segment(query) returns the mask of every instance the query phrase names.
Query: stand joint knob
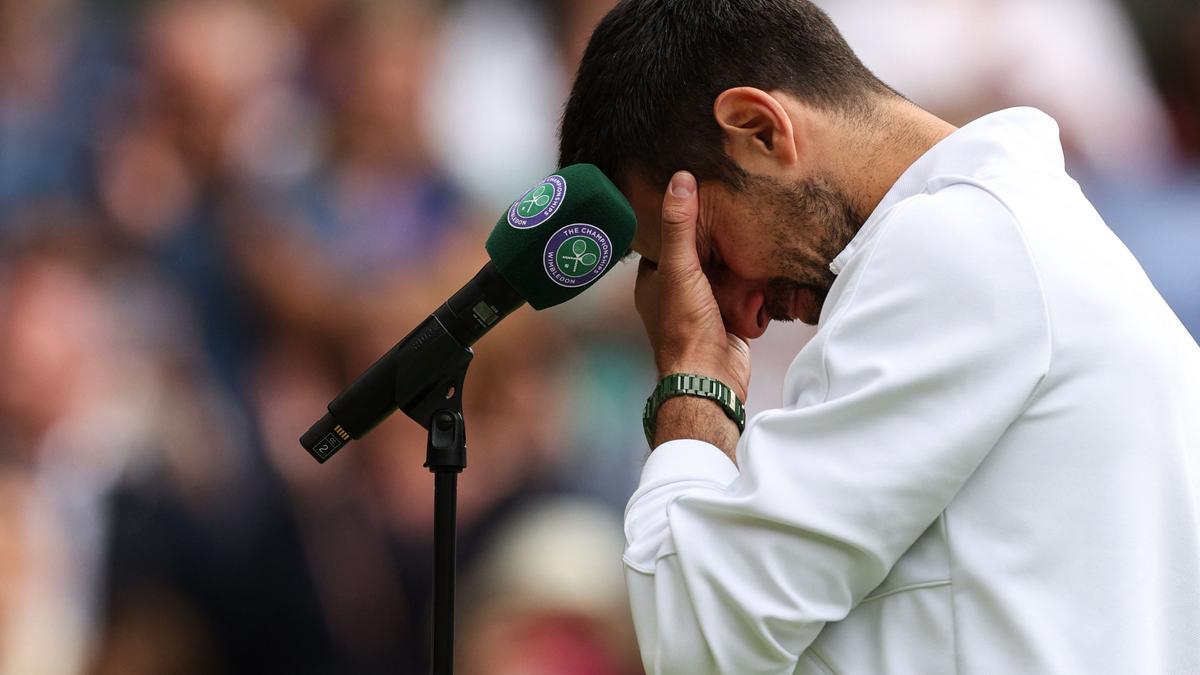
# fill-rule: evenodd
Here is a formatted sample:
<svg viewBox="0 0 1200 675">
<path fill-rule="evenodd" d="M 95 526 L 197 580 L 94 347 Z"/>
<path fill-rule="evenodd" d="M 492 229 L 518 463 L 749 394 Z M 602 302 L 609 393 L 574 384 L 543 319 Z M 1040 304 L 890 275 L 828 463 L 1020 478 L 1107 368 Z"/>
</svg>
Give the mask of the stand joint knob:
<svg viewBox="0 0 1200 675">
<path fill-rule="evenodd" d="M 465 427 L 462 415 L 458 411 L 441 410 L 434 412 L 429 429 L 426 466 L 433 473 L 447 471 L 460 472 L 466 468 L 466 450 Z"/>
</svg>

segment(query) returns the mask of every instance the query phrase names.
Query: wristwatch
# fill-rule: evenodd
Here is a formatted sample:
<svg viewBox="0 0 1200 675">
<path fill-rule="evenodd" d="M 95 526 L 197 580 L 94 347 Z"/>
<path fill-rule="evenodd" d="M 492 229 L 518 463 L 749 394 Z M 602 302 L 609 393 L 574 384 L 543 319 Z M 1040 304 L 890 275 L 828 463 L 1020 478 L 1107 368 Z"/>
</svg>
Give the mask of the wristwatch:
<svg viewBox="0 0 1200 675">
<path fill-rule="evenodd" d="M 653 450 L 654 443 L 657 413 L 663 402 L 677 396 L 694 396 L 714 400 L 721 406 L 727 416 L 737 424 L 740 433 L 745 429 L 745 408 L 732 389 L 720 381 L 700 375 L 681 373 L 673 373 L 661 379 L 647 400 L 643 412 L 643 426 L 647 441 Z"/>
</svg>

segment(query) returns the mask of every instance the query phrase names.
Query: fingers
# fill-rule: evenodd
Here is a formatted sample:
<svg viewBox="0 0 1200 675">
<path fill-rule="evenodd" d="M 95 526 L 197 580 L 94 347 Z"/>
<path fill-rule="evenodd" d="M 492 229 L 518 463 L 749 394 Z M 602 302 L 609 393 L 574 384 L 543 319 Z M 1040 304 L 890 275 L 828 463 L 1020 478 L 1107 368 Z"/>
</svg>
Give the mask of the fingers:
<svg viewBox="0 0 1200 675">
<path fill-rule="evenodd" d="M 743 338 L 731 332 L 727 333 L 727 338 L 730 348 L 737 353 L 742 354 L 749 355 L 750 351 L 748 342 Z"/>
<path fill-rule="evenodd" d="M 660 261 L 666 265 L 682 267 L 699 266 L 696 250 L 696 226 L 699 208 L 699 201 L 697 195 L 697 181 L 691 173 L 681 170 L 673 176 L 664 197 L 662 212 L 661 241 L 661 250 Z"/>
</svg>

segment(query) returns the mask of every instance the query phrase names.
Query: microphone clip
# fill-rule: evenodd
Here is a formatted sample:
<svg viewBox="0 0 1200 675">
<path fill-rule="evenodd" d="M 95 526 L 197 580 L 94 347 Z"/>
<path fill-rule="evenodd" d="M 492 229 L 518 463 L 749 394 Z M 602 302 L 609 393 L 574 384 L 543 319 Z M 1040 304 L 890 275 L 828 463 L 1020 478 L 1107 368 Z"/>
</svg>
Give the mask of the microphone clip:
<svg viewBox="0 0 1200 675">
<path fill-rule="evenodd" d="M 461 368 L 443 390 L 444 399 L 436 404 L 436 409 L 427 419 L 428 440 L 425 467 L 435 474 L 445 472 L 459 473 L 466 468 L 466 447 L 465 424 L 462 408 L 462 388 L 472 352 L 466 349 L 467 356 Z M 405 413 L 413 418 L 413 411 L 406 409 Z M 419 407 L 425 408 L 428 404 Z"/>
</svg>

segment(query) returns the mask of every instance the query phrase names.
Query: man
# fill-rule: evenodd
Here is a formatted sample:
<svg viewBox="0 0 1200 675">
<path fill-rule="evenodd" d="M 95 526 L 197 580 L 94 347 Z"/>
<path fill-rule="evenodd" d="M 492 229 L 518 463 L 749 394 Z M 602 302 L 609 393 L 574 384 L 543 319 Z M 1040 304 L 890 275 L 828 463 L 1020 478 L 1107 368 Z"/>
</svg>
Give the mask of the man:
<svg viewBox="0 0 1200 675">
<path fill-rule="evenodd" d="M 628 585 L 646 670 L 651 673 L 997 674 L 1200 673 L 1200 350 L 1066 174 L 1055 122 L 1031 108 L 998 112 L 957 130 L 892 92 L 862 66 L 824 14 L 803 0 L 625 0 L 596 29 L 580 68 L 562 124 L 561 163 L 594 162 L 620 185 L 638 213 L 638 303 L 663 381 L 648 405 L 647 430 L 653 449 L 626 513 Z M 739 436 L 737 403 L 722 388 L 744 400 L 751 370 L 746 341 L 762 335 L 770 319 L 816 322 L 818 333 L 798 354 L 787 375 L 783 408 L 757 415 Z"/>
</svg>

